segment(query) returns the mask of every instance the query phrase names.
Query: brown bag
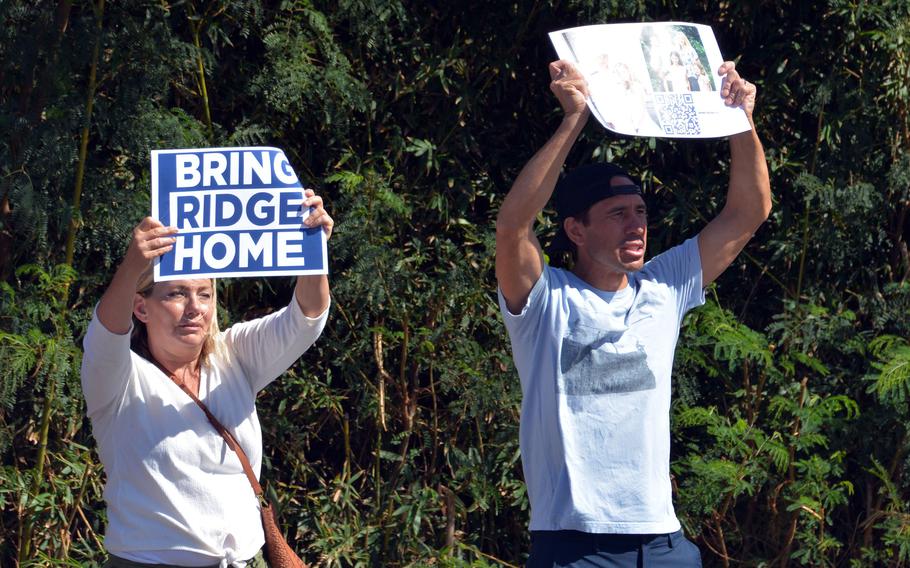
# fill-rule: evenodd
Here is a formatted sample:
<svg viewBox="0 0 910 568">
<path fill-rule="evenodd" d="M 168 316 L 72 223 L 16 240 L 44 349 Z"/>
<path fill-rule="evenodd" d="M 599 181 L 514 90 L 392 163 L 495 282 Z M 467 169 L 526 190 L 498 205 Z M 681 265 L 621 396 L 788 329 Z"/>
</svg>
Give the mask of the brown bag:
<svg viewBox="0 0 910 568">
<path fill-rule="evenodd" d="M 307 568 L 307 566 L 289 546 L 277 524 L 275 513 L 271 505 L 263 498 L 261 502 L 261 514 L 266 546 L 266 557 L 271 568 Z"/>
<path fill-rule="evenodd" d="M 231 433 L 214 417 L 202 401 L 180 381 L 175 376 L 170 375 L 171 379 L 201 408 L 210 422 L 224 439 L 227 444 L 237 455 L 256 495 L 260 503 L 261 518 L 265 539 L 265 555 L 270 568 L 309 568 L 290 547 L 278 526 L 274 510 L 263 493 L 262 488 L 255 476 L 245 453 Z"/>
</svg>

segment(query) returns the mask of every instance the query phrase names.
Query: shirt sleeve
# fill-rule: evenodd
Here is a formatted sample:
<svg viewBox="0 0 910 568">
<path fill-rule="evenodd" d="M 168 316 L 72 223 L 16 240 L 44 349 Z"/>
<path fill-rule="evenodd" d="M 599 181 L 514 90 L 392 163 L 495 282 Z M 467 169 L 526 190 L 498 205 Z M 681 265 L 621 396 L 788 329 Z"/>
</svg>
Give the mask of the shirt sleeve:
<svg viewBox="0 0 910 568">
<path fill-rule="evenodd" d="M 675 291 L 677 307 L 677 314 L 680 321 L 689 310 L 704 304 L 705 298 L 702 282 L 702 267 L 697 236 L 660 254 L 647 263 L 643 271 L 651 278 L 667 285 L 671 290 Z"/>
<path fill-rule="evenodd" d="M 130 338 L 133 326 L 124 334 L 115 334 L 108 330 L 97 318 L 97 305 L 83 341 L 84 352 L 81 367 L 81 383 L 87 406 L 87 415 L 91 417 L 111 407 L 122 398 L 130 378 L 134 372 L 130 347 Z"/>
<path fill-rule="evenodd" d="M 497 288 L 499 304 L 505 326 L 511 337 L 520 340 L 526 336 L 535 335 L 546 310 L 549 296 L 546 292 L 549 285 L 551 267 L 545 264 L 541 274 L 532 288 L 525 303 L 518 314 L 511 313 L 502 294 L 501 289 Z"/>
<path fill-rule="evenodd" d="M 231 326 L 223 335 L 223 345 L 233 364 L 238 364 L 242 367 L 254 394 L 261 390 L 292 366 L 320 336 L 327 322 L 329 307 L 321 314 L 314 318 L 306 317 L 294 296 L 289 305 L 274 313 L 264 317 Z"/>
</svg>

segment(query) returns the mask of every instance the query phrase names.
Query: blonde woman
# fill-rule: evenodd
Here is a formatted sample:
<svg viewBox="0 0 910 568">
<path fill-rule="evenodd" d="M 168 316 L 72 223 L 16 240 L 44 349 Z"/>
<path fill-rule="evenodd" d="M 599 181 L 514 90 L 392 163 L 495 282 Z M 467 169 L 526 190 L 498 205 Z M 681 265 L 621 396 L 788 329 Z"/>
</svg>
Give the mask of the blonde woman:
<svg viewBox="0 0 910 568">
<path fill-rule="evenodd" d="M 161 566 L 266 567 L 260 551 L 264 542 L 258 502 L 236 454 L 230 450 L 199 408 L 177 383 L 183 383 L 230 430 L 248 456 L 257 477 L 261 468 L 262 438 L 255 403 L 256 394 L 284 372 L 316 341 L 325 325 L 330 301 L 327 276 L 298 276 L 293 298 L 288 305 L 265 317 L 233 325 L 222 333 L 217 328 L 215 287 L 209 278 L 153 283 L 151 260 L 173 249 L 177 230 L 146 217 L 135 228 L 126 254 L 97 307 L 85 337 L 82 382 L 93 432 L 107 477 L 105 489 L 108 517 L 105 546 L 109 553 L 108 568 Z M 306 189 L 304 206 L 311 209 L 304 223 L 308 227 L 321 227 L 329 237 L 334 223 L 313 191 Z"/>
</svg>

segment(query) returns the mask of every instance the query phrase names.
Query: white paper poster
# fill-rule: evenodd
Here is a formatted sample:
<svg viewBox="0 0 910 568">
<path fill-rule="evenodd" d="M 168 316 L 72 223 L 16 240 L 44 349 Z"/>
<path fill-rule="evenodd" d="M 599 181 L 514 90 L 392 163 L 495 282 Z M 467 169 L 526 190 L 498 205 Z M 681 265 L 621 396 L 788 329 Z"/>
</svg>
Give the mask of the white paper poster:
<svg viewBox="0 0 910 568">
<path fill-rule="evenodd" d="M 707 138 L 727 136 L 750 130 L 750 125 L 742 108 L 726 106 L 720 95 L 722 78 L 716 74 L 724 60 L 710 26 L 678 22 L 591 25 L 551 32 L 550 37 L 559 57 L 574 63 L 586 79 L 589 90 L 588 105 L 596 119 L 607 129 L 623 134 L 648 137 Z"/>
</svg>

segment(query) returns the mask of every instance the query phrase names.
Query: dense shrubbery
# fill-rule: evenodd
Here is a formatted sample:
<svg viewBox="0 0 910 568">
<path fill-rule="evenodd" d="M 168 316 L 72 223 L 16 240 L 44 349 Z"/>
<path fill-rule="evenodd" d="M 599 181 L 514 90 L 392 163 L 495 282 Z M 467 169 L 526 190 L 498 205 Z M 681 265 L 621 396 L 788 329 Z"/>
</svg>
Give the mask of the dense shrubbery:
<svg viewBox="0 0 910 568">
<path fill-rule="evenodd" d="M 907 459 L 910 385 L 908 214 L 910 203 L 910 8 L 904 0 L 875 2 L 590 2 L 431 3 L 370 0 L 259 2 L 51 1 L 3 3 L 0 22 L 0 284 L 0 565 L 94 565 L 102 559 L 103 474 L 95 456 L 79 388 L 80 343 L 89 315 L 124 249 L 129 231 L 149 208 L 147 163 L 152 148 L 265 144 L 283 147 L 300 175 L 323 193 L 339 225 L 331 243 L 334 304 L 331 323 L 316 348 L 259 399 L 267 452 L 264 475 L 281 505 L 283 523 L 308 560 L 320 566 L 521 565 L 527 552 L 527 509 L 517 444 L 520 393 L 495 301 L 492 226 L 497 206 L 520 167 L 547 138 L 560 116 L 547 87 L 548 31 L 584 23 L 673 19 L 712 24 L 725 54 L 759 87 L 758 125 L 768 150 L 776 208 L 740 260 L 709 290 L 709 304 L 689 315 L 677 353 L 673 460 L 679 514 L 710 565 L 910 565 L 910 464 Z M 592 122 L 570 157 L 570 164 L 617 159 L 644 176 L 653 200 L 652 254 L 694 233 L 724 201 L 728 152 L 724 143 L 616 138 Z M 288 301 L 290 280 L 228 281 L 221 294 L 226 319 L 237 320 Z"/>
</svg>

